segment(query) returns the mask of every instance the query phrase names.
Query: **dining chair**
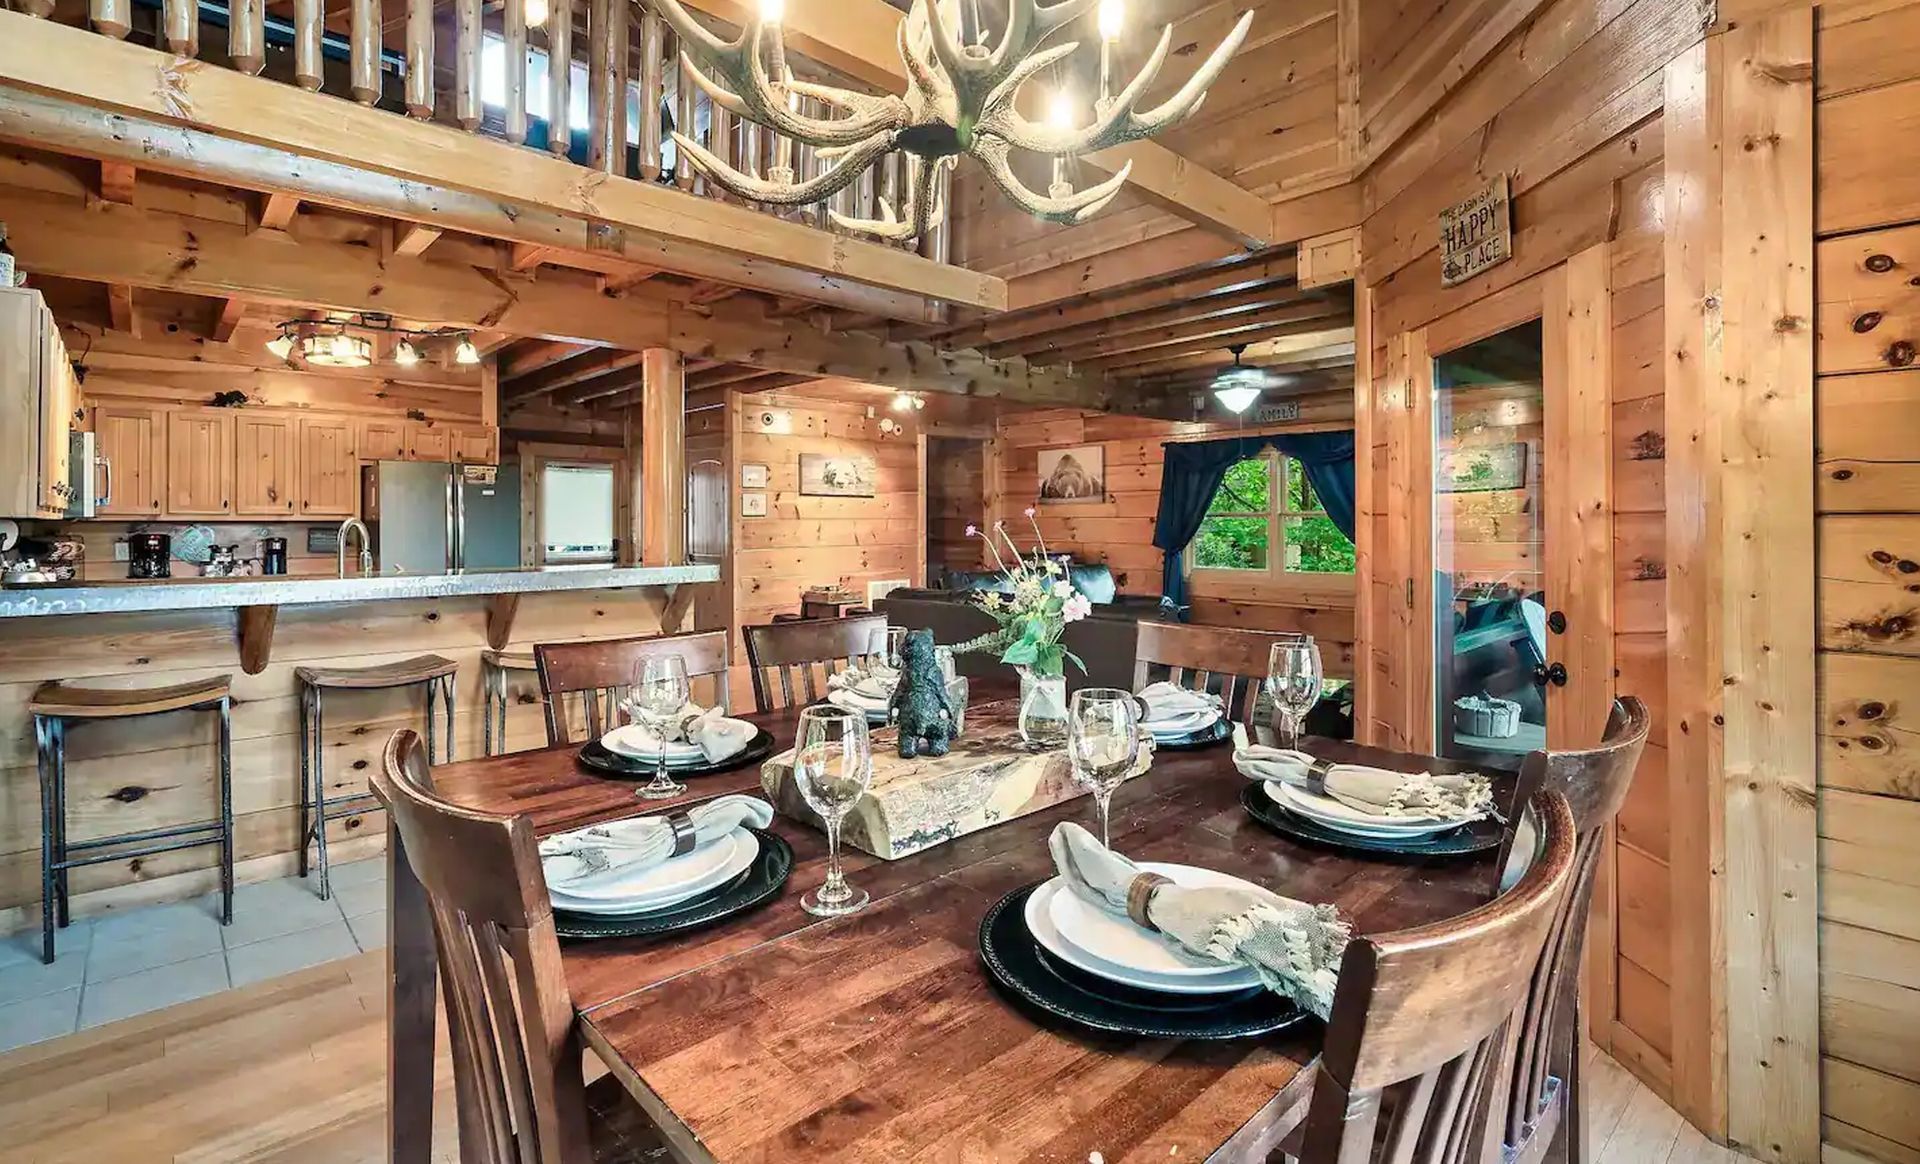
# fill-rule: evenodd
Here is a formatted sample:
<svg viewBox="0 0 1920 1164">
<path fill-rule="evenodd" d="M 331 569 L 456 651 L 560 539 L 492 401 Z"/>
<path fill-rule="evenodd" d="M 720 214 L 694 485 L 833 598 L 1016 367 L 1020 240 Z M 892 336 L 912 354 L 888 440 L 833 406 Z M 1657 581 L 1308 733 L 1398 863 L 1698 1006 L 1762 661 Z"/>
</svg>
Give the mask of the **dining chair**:
<svg viewBox="0 0 1920 1164">
<path fill-rule="evenodd" d="M 670 1159 L 663 1137 L 615 1077 L 608 1075 L 587 1087 L 582 1068 L 583 1045 L 562 971 L 560 950 L 531 824 L 524 815 L 502 816 L 466 809 L 439 798 L 432 789 L 427 759 L 416 732 L 395 731 L 371 780 L 405 846 L 408 863 L 424 889 L 434 929 L 438 967 L 444 986 L 459 1122 L 460 1158 L 470 1164 L 632 1164 Z"/>
<path fill-rule="evenodd" d="M 1167 667 L 1169 681 L 1179 686 L 1205 691 L 1217 688 L 1228 718 L 1254 725 L 1255 707 L 1268 675 L 1270 648 L 1286 634 L 1226 627 L 1143 621 L 1138 624 L 1133 689 L 1140 690 L 1153 680 L 1155 668 Z"/>
<path fill-rule="evenodd" d="M 715 630 L 674 635 L 648 636 L 607 640 L 536 644 L 534 650 L 550 746 L 596 738 L 620 723 L 619 704 L 631 689 L 634 667 L 640 659 L 678 653 L 684 658 L 689 680 L 712 676 L 712 702 L 730 713 L 728 685 L 728 637 L 725 631 Z M 583 725 L 585 733 L 577 736 L 574 731 Z M 581 723 L 575 723 L 576 707 Z"/>
<path fill-rule="evenodd" d="M 1538 1161 L 1579 1163 L 1585 1159 L 1584 1113 L 1581 1098 L 1580 1032 L 1583 1028 L 1578 982 L 1596 872 L 1605 841 L 1605 829 L 1625 800 L 1649 735 L 1650 714 L 1639 698 L 1625 697 L 1615 702 L 1600 746 L 1589 750 L 1532 752 L 1524 759 L 1517 787 L 1523 796 L 1544 789 L 1564 795 L 1571 807 L 1576 839 L 1575 871 L 1570 890 L 1555 916 L 1552 934 L 1534 970 L 1524 1021 L 1519 1026 L 1515 1068 L 1508 1095 L 1495 1106 L 1506 1164 L 1533 1164 Z M 1506 868 L 1505 850 L 1499 867 Z"/>
<path fill-rule="evenodd" d="M 1512 1062 L 1512 1024 L 1524 1014 L 1534 966 L 1548 940 L 1574 871 L 1574 823 L 1568 800 L 1556 791 L 1542 790 L 1529 803 L 1537 823 L 1535 859 L 1514 889 L 1465 914 L 1425 926 L 1352 939 L 1345 951 L 1308 1110 L 1297 1140 L 1282 1151 L 1305 1164 L 1465 1164 L 1479 1159 L 1486 1142 L 1496 1138 L 1486 1123 Z"/>
<path fill-rule="evenodd" d="M 883 614 L 866 616 L 792 621 L 745 626 L 743 632 L 757 710 L 765 712 L 819 700 L 827 693 L 826 678 L 885 651 L 887 619 Z M 770 681 L 777 676 L 779 699 L 776 703 Z M 804 690 L 804 698 L 796 698 L 796 685 Z"/>
</svg>

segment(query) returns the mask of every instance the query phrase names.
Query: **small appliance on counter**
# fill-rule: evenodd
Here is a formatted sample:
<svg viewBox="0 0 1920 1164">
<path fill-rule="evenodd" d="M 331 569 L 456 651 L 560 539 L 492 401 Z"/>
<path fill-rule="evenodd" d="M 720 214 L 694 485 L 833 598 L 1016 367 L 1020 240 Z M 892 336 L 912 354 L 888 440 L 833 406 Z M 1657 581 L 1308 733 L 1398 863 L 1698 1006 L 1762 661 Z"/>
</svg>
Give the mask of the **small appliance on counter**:
<svg viewBox="0 0 1920 1164">
<path fill-rule="evenodd" d="M 243 576 L 248 573 L 247 564 L 238 559 L 238 545 L 223 545 L 210 546 L 211 555 L 202 568 L 202 577 L 225 578 Z"/>
<path fill-rule="evenodd" d="M 128 579 L 151 579 L 171 577 L 172 544 L 170 535 L 162 533 L 133 533 L 128 536 L 129 559 Z"/>
<path fill-rule="evenodd" d="M 274 576 L 285 575 L 288 571 L 288 545 L 286 537 L 267 537 L 260 540 L 259 547 L 261 570 L 262 575 Z"/>
</svg>

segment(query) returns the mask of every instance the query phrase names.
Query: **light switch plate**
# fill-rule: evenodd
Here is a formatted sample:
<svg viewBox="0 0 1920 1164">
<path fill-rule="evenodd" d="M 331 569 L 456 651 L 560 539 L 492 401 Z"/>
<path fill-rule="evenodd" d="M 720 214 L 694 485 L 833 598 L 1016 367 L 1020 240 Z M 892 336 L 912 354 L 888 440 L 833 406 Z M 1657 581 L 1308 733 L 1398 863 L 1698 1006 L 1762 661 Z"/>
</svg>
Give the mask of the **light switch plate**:
<svg viewBox="0 0 1920 1164">
<path fill-rule="evenodd" d="M 125 562 L 130 561 L 130 549 L 128 541 L 123 539 L 113 542 L 113 553 L 115 562 Z"/>
<path fill-rule="evenodd" d="M 768 486 L 769 478 L 769 468 L 766 464 L 756 463 L 742 463 L 740 467 L 741 477 L 741 488 L 746 489 L 764 489 Z"/>
<path fill-rule="evenodd" d="M 763 492 L 742 492 L 741 497 L 741 513 L 743 517 L 766 517 L 768 512 L 767 503 L 767 495 Z"/>
</svg>

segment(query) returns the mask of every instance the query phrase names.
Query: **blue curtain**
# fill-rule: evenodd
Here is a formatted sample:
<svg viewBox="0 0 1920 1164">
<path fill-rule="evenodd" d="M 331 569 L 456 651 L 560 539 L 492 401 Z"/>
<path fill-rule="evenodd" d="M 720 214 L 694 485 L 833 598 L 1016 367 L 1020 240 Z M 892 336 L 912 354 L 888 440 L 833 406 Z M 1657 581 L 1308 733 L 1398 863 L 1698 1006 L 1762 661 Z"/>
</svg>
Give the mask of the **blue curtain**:
<svg viewBox="0 0 1920 1164">
<path fill-rule="evenodd" d="M 1182 562 L 1184 551 L 1196 535 L 1214 495 L 1231 464 L 1260 455 L 1269 445 L 1300 462 L 1333 523 L 1351 540 L 1354 533 L 1354 440 L 1352 430 L 1317 433 L 1261 435 L 1202 442 L 1170 442 L 1163 445 L 1163 478 L 1153 544 L 1164 552 L 1162 606 L 1184 620 L 1187 612 L 1187 583 Z"/>
</svg>

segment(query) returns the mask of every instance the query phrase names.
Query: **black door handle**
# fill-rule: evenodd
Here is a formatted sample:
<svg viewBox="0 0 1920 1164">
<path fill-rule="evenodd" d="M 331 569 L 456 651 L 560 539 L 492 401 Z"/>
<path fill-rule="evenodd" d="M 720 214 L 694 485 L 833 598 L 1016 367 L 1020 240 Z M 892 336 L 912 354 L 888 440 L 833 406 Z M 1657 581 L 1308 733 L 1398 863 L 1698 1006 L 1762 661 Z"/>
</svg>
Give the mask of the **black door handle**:
<svg viewBox="0 0 1920 1164">
<path fill-rule="evenodd" d="M 1564 634 L 1567 627 L 1567 619 L 1563 612 L 1557 610 L 1550 613 L 1547 619 L 1547 625 L 1549 630 L 1556 634 Z"/>
<path fill-rule="evenodd" d="M 1533 673 L 1533 678 L 1536 686 L 1545 687 L 1548 683 L 1564 687 L 1568 681 L 1569 675 L 1563 663 L 1556 662 L 1546 665 L 1535 666 Z"/>
</svg>

